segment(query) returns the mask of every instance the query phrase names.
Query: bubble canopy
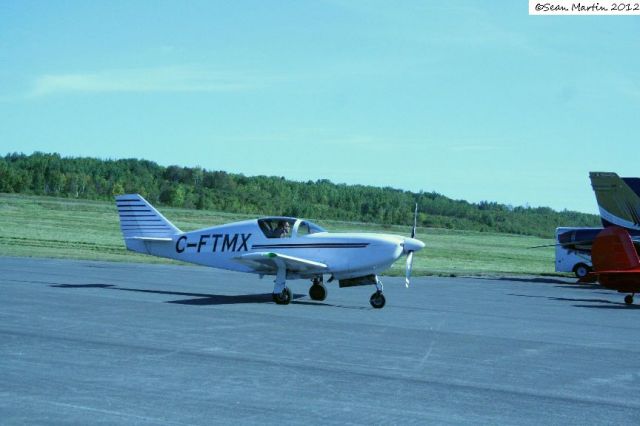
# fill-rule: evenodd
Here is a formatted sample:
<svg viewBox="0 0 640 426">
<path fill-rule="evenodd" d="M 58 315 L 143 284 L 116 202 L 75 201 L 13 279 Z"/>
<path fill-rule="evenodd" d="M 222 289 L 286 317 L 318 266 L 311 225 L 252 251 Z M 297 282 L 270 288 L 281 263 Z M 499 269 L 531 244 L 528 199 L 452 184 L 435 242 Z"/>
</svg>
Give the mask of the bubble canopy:
<svg viewBox="0 0 640 426">
<path fill-rule="evenodd" d="M 270 238 L 282 238 L 303 237 L 309 235 L 328 231 L 318 225 L 307 220 L 289 217 L 267 217 L 258 219 L 258 224 L 265 237 Z"/>
</svg>

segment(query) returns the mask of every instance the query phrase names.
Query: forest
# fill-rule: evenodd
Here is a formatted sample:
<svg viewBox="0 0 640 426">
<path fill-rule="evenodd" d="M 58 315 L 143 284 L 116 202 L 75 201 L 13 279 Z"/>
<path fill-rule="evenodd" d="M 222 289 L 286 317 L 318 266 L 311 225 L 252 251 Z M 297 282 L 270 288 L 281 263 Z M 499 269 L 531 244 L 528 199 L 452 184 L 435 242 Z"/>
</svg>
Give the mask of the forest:
<svg viewBox="0 0 640 426">
<path fill-rule="evenodd" d="M 63 157 L 58 154 L 36 152 L 30 155 L 10 153 L 0 158 L 0 193 L 15 193 L 98 200 L 112 200 L 114 195 L 126 193 L 139 193 L 153 204 L 188 208 L 260 215 L 281 215 L 316 219 L 408 225 L 413 223 L 414 204 L 418 204 L 420 226 L 450 229 L 530 235 L 551 238 L 557 226 L 600 226 L 599 216 L 564 210 L 560 212 L 546 207 L 515 207 L 488 201 L 473 203 L 462 200 L 454 200 L 436 192 L 411 192 L 387 187 L 383 188 L 360 185 L 335 184 L 328 180 L 299 182 L 273 176 L 253 176 L 206 170 L 200 167 L 161 166 L 151 161 L 138 159 L 101 159 L 81 157 Z"/>
</svg>

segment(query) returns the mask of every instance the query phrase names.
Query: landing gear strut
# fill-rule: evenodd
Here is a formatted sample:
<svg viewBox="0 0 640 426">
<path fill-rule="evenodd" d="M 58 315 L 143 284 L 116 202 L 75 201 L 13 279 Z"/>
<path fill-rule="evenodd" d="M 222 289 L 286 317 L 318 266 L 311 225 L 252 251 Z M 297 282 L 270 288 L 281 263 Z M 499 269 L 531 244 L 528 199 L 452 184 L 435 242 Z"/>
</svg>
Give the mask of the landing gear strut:
<svg viewBox="0 0 640 426">
<path fill-rule="evenodd" d="M 286 266 L 284 262 L 280 259 L 276 257 L 275 261 L 277 268 L 276 278 L 274 282 L 274 289 L 272 295 L 273 300 L 276 304 L 287 305 L 290 303 L 293 298 L 292 290 L 286 286 Z"/>
<path fill-rule="evenodd" d="M 384 307 L 386 300 L 383 294 L 383 286 L 381 281 L 376 277 L 376 292 L 371 295 L 370 299 L 370 303 L 372 307 L 376 309 L 380 309 Z"/>
<path fill-rule="evenodd" d="M 632 305 L 634 301 L 634 294 L 630 294 L 625 296 L 624 300 L 627 305 Z"/>
<path fill-rule="evenodd" d="M 309 290 L 309 295 L 312 300 L 321 301 L 325 300 L 327 295 L 327 290 L 323 282 L 322 277 L 317 277 L 312 280 L 312 285 Z"/>
</svg>

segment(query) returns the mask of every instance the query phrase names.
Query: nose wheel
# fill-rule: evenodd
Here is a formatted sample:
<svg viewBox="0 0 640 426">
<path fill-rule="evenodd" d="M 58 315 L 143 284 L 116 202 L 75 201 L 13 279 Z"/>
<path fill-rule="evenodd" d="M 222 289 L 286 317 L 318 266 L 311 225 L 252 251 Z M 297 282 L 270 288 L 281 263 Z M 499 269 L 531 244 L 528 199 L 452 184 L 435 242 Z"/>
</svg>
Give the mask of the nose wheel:
<svg viewBox="0 0 640 426">
<path fill-rule="evenodd" d="M 372 307 L 376 309 L 380 309 L 384 307 L 386 301 L 385 297 L 381 291 L 376 291 L 375 293 L 371 295 L 370 299 L 370 303 Z"/>
<path fill-rule="evenodd" d="M 627 305 L 632 305 L 634 301 L 634 295 L 632 294 L 625 296 L 624 300 Z"/>
<path fill-rule="evenodd" d="M 376 292 L 371 295 L 370 299 L 370 303 L 373 308 L 378 309 L 383 308 L 386 302 L 385 296 L 383 294 L 383 285 L 379 278 L 380 277 L 375 276 L 375 280 Z"/>
</svg>

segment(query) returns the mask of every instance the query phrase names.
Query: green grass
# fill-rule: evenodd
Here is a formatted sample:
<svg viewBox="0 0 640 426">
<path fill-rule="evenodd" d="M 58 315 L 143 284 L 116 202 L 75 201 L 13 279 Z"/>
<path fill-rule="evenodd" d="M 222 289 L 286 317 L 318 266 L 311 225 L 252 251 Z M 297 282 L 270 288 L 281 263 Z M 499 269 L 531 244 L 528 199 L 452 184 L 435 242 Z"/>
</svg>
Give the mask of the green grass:
<svg viewBox="0 0 640 426">
<path fill-rule="evenodd" d="M 120 232 L 115 203 L 59 198 L 5 194 L 0 194 L 0 255 L 11 256 L 46 257 L 156 263 L 178 263 L 170 260 L 129 252 L 125 249 Z M 426 243 L 426 248 L 415 255 L 414 266 L 414 275 L 469 275 L 554 274 L 554 251 L 552 246 L 533 250 L 528 247 L 554 243 L 553 240 L 529 236 L 426 228 L 418 228 L 417 237 Z M 164 207 L 159 207 L 160 211 L 179 228 L 186 231 L 253 217 L 245 215 Z M 330 221 L 316 221 L 330 231 L 344 232 L 349 231 L 381 232 L 408 236 L 410 229 L 405 226 L 387 226 L 372 224 Z M 404 261 L 400 260 L 388 271 L 387 275 L 400 275 L 404 273 Z"/>
</svg>

